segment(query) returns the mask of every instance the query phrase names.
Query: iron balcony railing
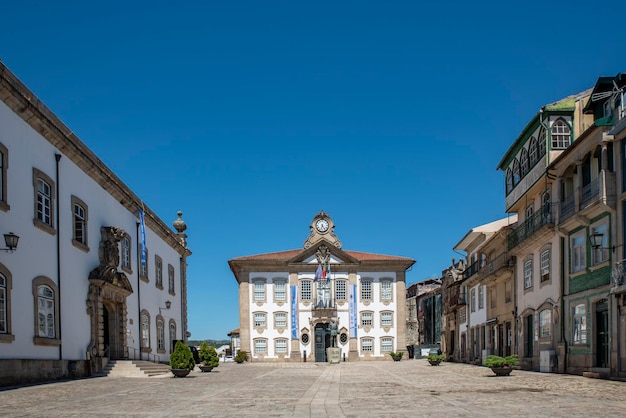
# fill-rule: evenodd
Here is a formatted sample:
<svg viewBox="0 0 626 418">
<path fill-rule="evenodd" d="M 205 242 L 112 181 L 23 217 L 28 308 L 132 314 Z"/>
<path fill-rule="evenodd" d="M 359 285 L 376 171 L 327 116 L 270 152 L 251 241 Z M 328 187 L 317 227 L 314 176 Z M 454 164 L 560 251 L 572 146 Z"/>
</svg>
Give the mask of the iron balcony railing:
<svg viewBox="0 0 626 418">
<path fill-rule="evenodd" d="M 575 212 L 575 195 L 570 195 L 572 196 L 567 197 L 564 201 L 560 202 L 560 223 L 572 216 Z"/>
<path fill-rule="evenodd" d="M 494 273 L 503 268 L 512 267 L 515 265 L 515 257 L 510 256 L 506 252 L 499 255 L 488 261 L 484 267 L 479 270 L 479 274 L 483 277 L 489 276 Z"/>
<path fill-rule="evenodd" d="M 581 210 L 588 203 L 599 196 L 599 179 L 596 179 L 582 188 L 581 205 Z"/>
<path fill-rule="evenodd" d="M 512 249 L 534 234 L 546 225 L 554 225 L 554 212 L 553 204 L 549 205 L 543 205 L 541 209 L 533 214 L 516 228 L 512 232 L 508 237 L 508 250 Z"/>
<path fill-rule="evenodd" d="M 480 261 L 475 261 L 475 262 L 468 266 L 463 273 L 463 279 L 467 279 L 471 277 L 479 271 L 480 265 Z"/>
</svg>

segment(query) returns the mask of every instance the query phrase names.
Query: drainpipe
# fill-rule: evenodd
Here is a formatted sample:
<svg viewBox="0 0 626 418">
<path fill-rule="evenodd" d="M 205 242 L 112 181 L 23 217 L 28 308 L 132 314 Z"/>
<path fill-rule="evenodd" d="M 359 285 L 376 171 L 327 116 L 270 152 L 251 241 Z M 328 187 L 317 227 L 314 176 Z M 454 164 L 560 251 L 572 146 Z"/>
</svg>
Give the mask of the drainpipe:
<svg viewBox="0 0 626 418">
<path fill-rule="evenodd" d="M 57 287 L 58 293 L 57 297 L 58 305 L 58 337 L 60 341 L 59 348 L 59 360 L 63 360 L 62 345 L 62 312 L 61 293 L 62 295 L 61 286 L 61 268 L 60 233 L 61 229 L 59 224 L 60 220 L 60 190 L 59 163 L 61 158 L 61 154 L 55 154 L 56 166 L 56 221 L 57 231 L 56 235 L 57 247 Z"/>
<path fill-rule="evenodd" d="M 141 321 L 141 301 L 140 297 L 141 277 L 140 279 L 141 271 L 141 251 L 140 244 L 141 246 L 140 233 L 140 224 L 138 221 L 136 224 L 136 241 L 139 245 L 137 245 L 137 294 L 138 324 L 137 323 L 138 330 L 138 334 L 137 334 L 139 351 L 140 357 L 140 361 L 142 358 L 142 354 L 141 350 L 142 346 Z"/>
</svg>

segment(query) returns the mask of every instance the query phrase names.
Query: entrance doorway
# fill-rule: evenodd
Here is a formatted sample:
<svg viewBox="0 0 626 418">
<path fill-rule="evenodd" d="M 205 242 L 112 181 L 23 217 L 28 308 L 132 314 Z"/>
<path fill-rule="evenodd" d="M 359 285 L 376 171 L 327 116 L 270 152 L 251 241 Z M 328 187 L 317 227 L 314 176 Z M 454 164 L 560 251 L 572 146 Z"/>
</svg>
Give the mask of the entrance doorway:
<svg viewBox="0 0 626 418">
<path fill-rule="evenodd" d="M 326 348 L 330 347 L 330 335 L 329 324 L 325 323 L 326 324 L 316 324 L 314 333 L 315 343 L 315 362 L 327 362 L 326 353 Z"/>
<path fill-rule="evenodd" d="M 608 303 L 606 299 L 603 299 L 596 304 L 596 322 L 595 326 L 596 332 L 596 367 L 604 368 L 608 367 L 609 349 L 609 336 L 608 313 Z"/>
<path fill-rule="evenodd" d="M 121 309 L 121 305 L 110 301 L 105 301 L 102 306 L 103 315 L 102 316 L 104 352 L 104 357 L 107 357 L 111 359 L 121 359 L 125 358 L 125 350 L 124 343 L 122 340 L 121 335 L 125 330 L 124 324 L 119 323 L 121 316 L 119 310 Z"/>
</svg>

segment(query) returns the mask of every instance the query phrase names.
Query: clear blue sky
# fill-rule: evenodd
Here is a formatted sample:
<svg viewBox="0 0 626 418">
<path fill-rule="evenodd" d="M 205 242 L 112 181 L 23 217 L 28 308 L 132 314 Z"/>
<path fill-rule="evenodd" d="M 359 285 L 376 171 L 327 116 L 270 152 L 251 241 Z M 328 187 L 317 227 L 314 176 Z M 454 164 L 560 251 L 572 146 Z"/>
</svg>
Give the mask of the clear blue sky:
<svg viewBox="0 0 626 418">
<path fill-rule="evenodd" d="M 9 2 L 1 6 L 0 59 L 169 225 L 176 217 L 176 211 L 183 210 L 192 253 L 188 273 L 189 325 L 193 339 L 220 338 L 239 326 L 237 284 L 226 262 L 237 256 L 301 248 L 313 216 L 322 209 L 332 216 L 344 249 L 406 256 L 418 260 L 407 276 L 408 284 L 439 275 L 457 254 L 451 249 L 470 228 L 504 217 L 503 175 L 495 168 L 508 147 L 541 106 L 593 86 L 597 77 L 626 71 L 623 22 L 626 2 L 532 1 L 519 2 L 304 1 L 113 1 Z"/>
</svg>

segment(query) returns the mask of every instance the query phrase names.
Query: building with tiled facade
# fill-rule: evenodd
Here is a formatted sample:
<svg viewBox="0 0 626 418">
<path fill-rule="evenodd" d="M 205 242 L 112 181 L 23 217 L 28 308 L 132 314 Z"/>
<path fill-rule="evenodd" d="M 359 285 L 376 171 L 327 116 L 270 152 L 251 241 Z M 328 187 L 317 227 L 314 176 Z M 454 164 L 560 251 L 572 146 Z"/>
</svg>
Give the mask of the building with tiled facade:
<svg viewBox="0 0 626 418">
<path fill-rule="evenodd" d="M 310 361 L 327 362 L 327 348 L 333 346 L 341 349 L 341 358 L 356 360 L 390 359 L 389 352 L 406 352 L 406 271 L 416 262 L 410 258 L 344 250 L 341 242 L 334 233 L 334 221 L 323 210 L 315 216 L 310 225 L 310 234 L 301 249 L 289 250 L 235 258 L 228 261 L 239 287 L 240 333 L 241 350 L 248 352 L 251 361 Z"/>
</svg>

